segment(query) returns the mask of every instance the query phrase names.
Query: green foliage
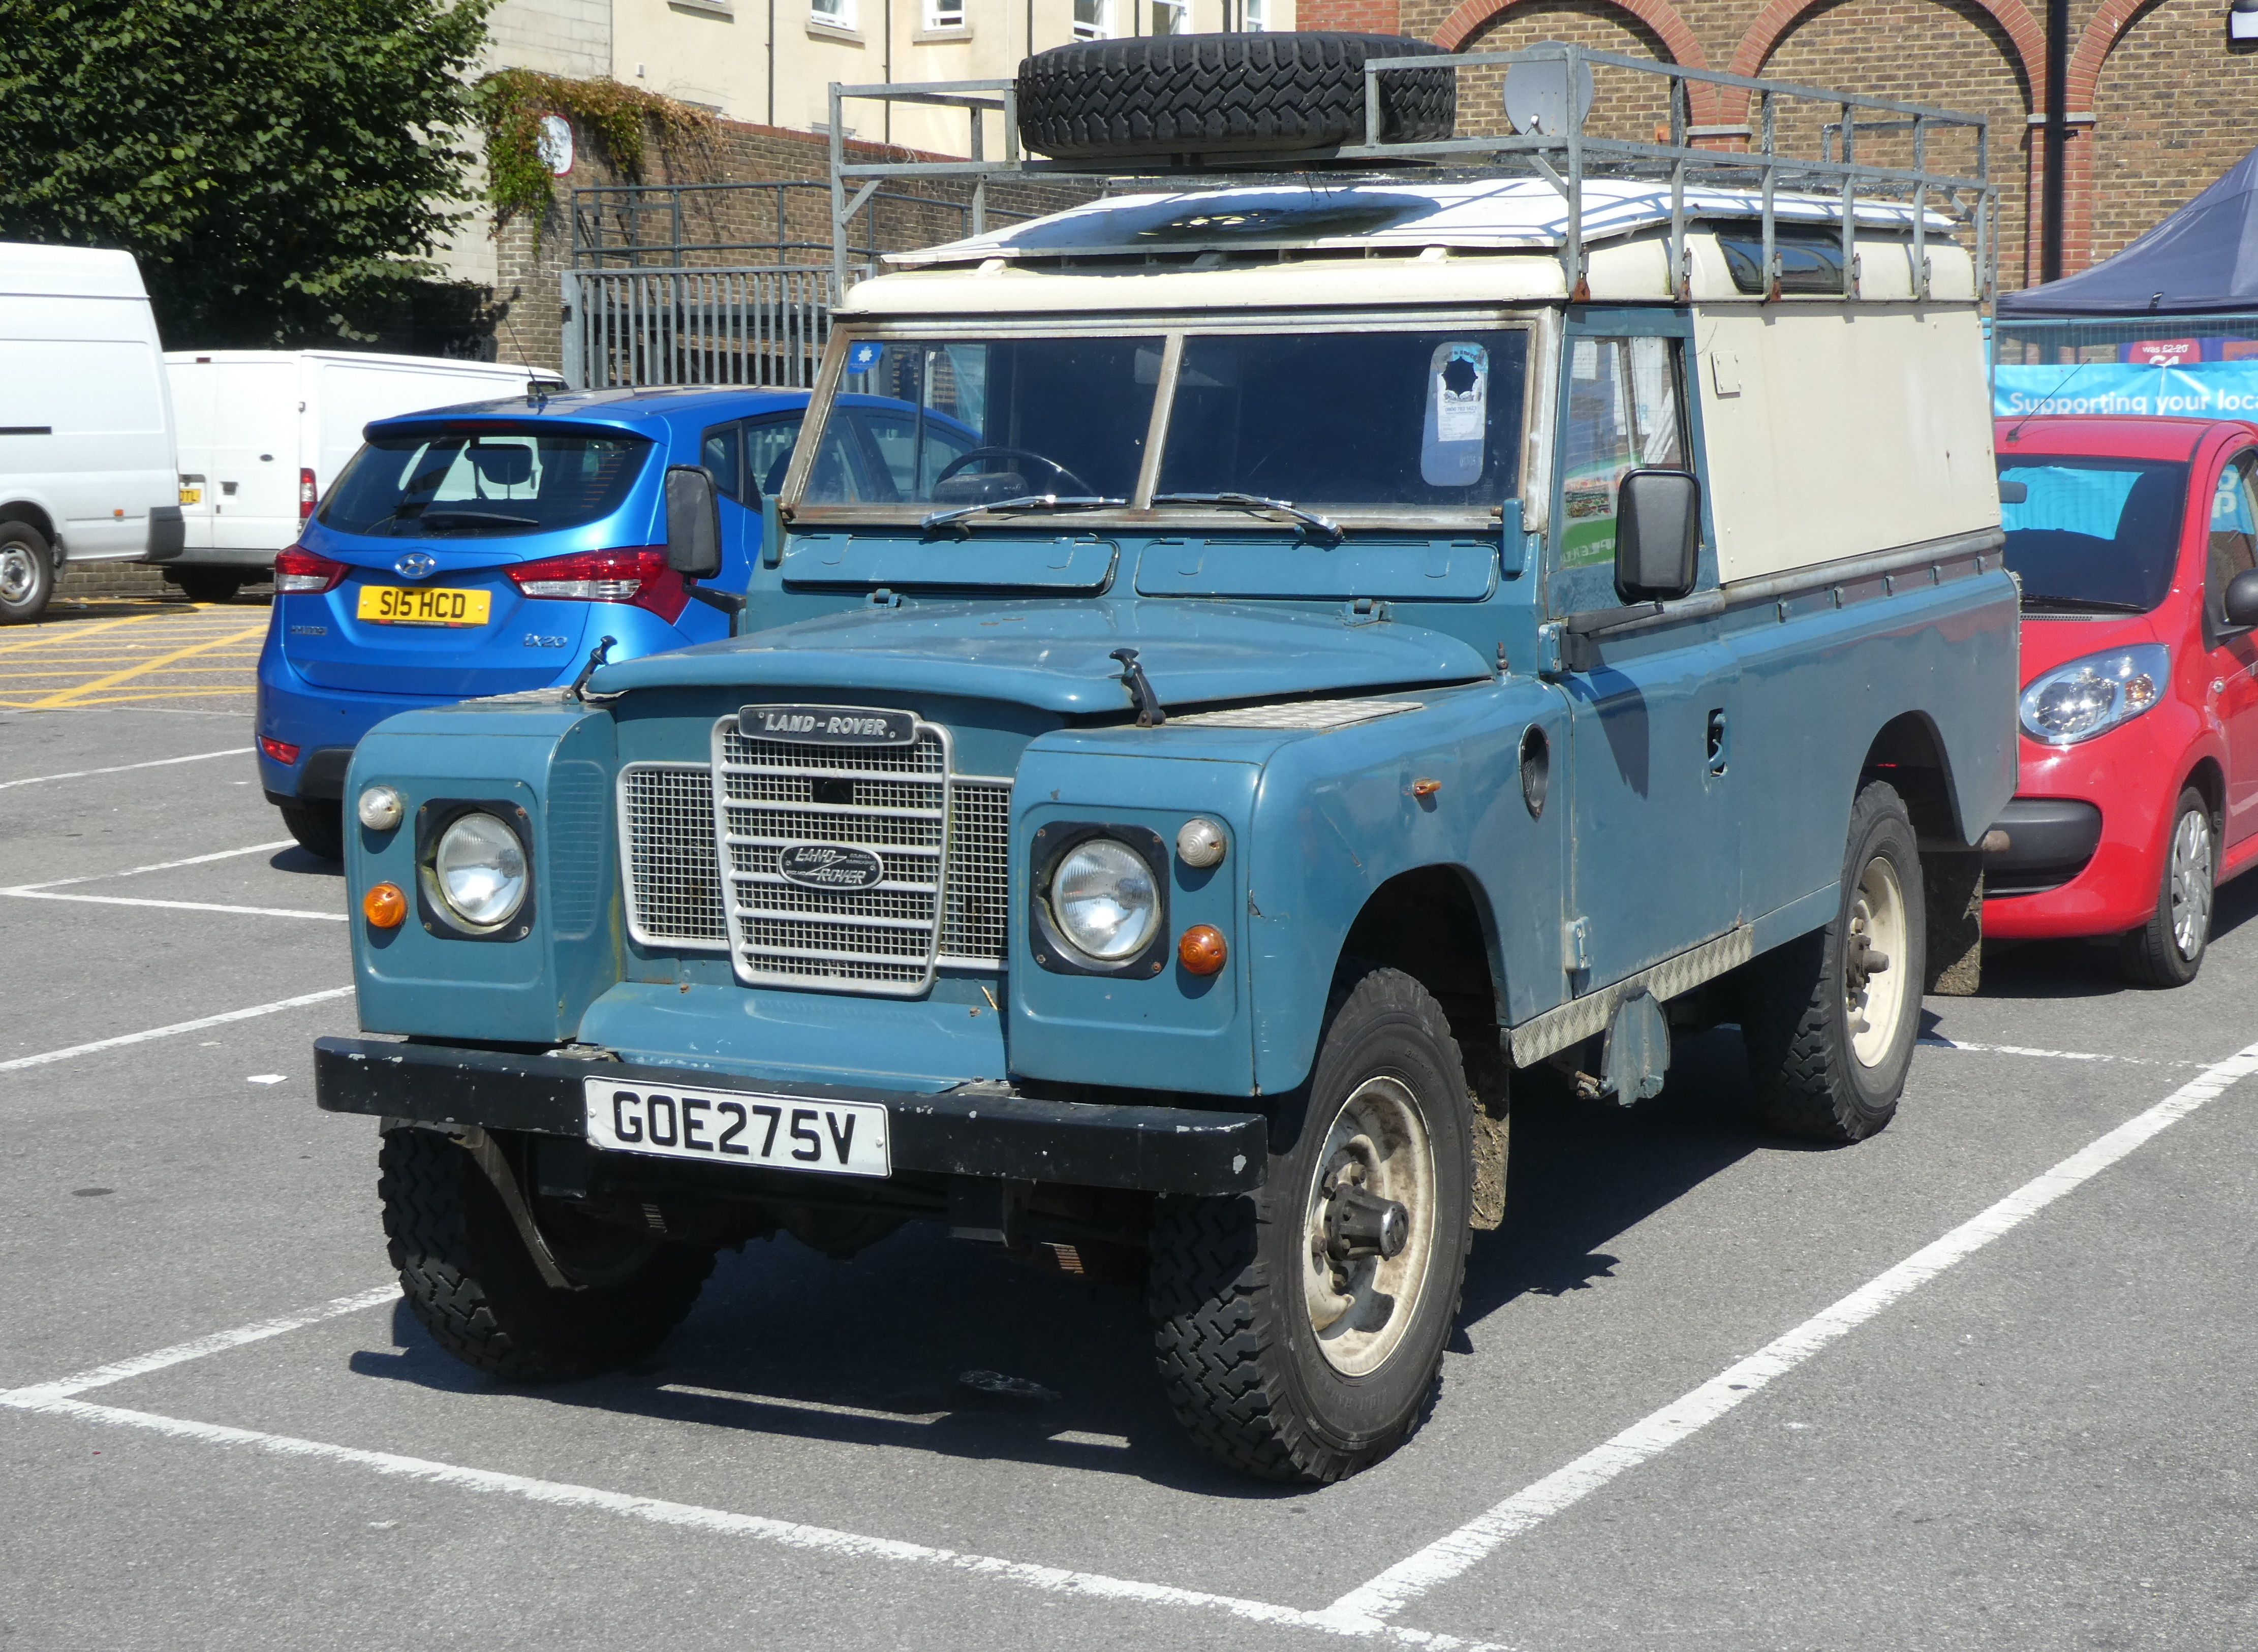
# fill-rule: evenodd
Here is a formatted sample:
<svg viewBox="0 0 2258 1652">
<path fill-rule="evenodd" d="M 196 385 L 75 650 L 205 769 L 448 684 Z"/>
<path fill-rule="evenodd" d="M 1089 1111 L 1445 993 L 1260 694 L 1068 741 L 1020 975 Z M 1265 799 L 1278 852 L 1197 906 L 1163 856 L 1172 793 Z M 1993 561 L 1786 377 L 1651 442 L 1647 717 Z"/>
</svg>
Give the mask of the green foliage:
<svg viewBox="0 0 2258 1652">
<path fill-rule="evenodd" d="M 573 80 L 514 67 L 484 77 L 475 91 L 479 120 L 487 140 L 488 195 L 499 224 L 520 214 L 532 216 L 537 230 L 552 201 L 552 176 L 538 153 L 541 119 L 550 113 L 573 118 L 577 130 L 593 138 L 613 168 L 633 182 L 643 181 L 647 157 L 646 132 L 656 132 L 660 151 L 675 171 L 711 155 L 717 125 L 708 112 L 610 79 Z"/>
<path fill-rule="evenodd" d="M 474 114 L 463 77 L 481 46 L 490 0 L 0 0 L 0 239 L 117 247 L 137 255 L 169 345 L 299 344 L 397 305 L 431 267 L 422 261 L 465 213 L 448 208 L 465 196 L 467 157 L 451 141 Z"/>
</svg>

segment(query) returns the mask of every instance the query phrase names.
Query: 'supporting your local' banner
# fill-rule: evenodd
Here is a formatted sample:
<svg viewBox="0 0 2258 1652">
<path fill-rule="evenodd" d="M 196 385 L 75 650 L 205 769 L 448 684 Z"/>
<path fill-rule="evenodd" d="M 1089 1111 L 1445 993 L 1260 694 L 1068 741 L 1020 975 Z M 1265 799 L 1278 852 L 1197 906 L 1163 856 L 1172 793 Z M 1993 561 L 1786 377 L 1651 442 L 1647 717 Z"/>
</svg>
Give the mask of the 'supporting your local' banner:
<svg viewBox="0 0 2258 1652">
<path fill-rule="evenodd" d="M 2000 365 L 1994 370 L 1994 412 L 1999 417 L 2068 414 L 2258 419 L 2258 359 L 2176 365 L 2141 365 L 2105 363 Z"/>
</svg>

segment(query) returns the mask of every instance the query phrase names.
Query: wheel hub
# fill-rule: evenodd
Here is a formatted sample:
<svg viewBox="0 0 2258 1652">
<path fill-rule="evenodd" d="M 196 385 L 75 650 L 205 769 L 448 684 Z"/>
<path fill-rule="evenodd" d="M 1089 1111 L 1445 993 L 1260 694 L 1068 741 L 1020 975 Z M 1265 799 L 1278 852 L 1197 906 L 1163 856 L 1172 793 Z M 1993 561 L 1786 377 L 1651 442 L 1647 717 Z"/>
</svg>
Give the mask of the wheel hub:
<svg viewBox="0 0 2258 1652">
<path fill-rule="evenodd" d="M 37 571 L 32 551 L 20 545 L 11 544 L 0 548 L 0 599 L 12 603 L 23 601 L 29 597 L 37 582 Z"/>
<path fill-rule="evenodd" d="M 1307 1192 L 1304 1228 L 1304 1300 L 1310 1328 L 1325 1360 L 1346 1376 L 1366 1374 L 1386 1362 L 1414 1318 L 1432 1257 L 1436 1177 L 1433 1150 L 1417 1101 L 1398 1080 L 1383 1076 L 1367 1081 L 1344 1103 L 1331 1125 Z"/>
<path fill-rule="evenodd" d="M 2175 946 L 2183 960 L 2192 960 L 2200 953 L 2206 936 L 2212 897 L 2213 868 L 2210 826 L 2207 816 L 2192 810 L 2182 817 L 2174 833 L 2170 868 L 2170 918 Z"/>
<path fill-rule="evenodd" d="M 1844 937 L 1843 960 L 1846 1021 L 1855 1056 L 1863 1066 L 1875 1067 L 1885 1058 L 1896 1035 L 1907 990 L 1902 962 L 1908 952 L 1909 938 L 1904 892 L 1894 867 L 1886 857 L 1874 856 L 1861 873 Z"/>
</svg>

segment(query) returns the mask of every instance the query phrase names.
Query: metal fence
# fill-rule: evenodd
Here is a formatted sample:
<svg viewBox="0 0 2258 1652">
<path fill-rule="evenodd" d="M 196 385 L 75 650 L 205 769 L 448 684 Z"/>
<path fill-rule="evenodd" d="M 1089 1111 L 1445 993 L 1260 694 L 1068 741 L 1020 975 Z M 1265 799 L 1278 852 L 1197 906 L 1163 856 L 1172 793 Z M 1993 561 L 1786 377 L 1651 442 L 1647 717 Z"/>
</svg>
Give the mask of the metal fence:
<svg viewBox="0 0 2258 1652">
<path fill-rule="evenodd" d="M 566 382 L 577 389 L 675 385 L 810 387 L 828 334 L 835 292 L 830 270 L 805 265 L 751 268 L 585 269 L 561 273 L 564 307 L 564 367 Z"/>
<path fill-rule="evenodd" d="M 2161 315 L 1998 320 L 1993 328 L 1994 359 L 2002 365 L 2133 362 L 2145 365 L 2161 359 L 2191 365 L 2198 361 L 2258 358 L 2258 311 L 2195 315 Z"/>
</svg>

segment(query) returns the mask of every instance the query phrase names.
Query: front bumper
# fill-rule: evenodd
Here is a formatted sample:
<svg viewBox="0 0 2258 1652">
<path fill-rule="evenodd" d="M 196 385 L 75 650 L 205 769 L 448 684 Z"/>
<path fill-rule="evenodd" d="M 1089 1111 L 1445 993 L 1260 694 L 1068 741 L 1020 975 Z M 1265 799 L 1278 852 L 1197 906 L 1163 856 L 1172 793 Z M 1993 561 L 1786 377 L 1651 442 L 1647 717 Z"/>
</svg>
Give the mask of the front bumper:
<svg viewBox="0 0 2258 1652">
<path fill-rule="evenodd" d="M 1260 1114 L 1036 1100 L 990 1088 L 918 1095 L 840 1087 L 757 1082 L 708 1071 L 325 1036 L 316 1042 L 316 1095 L 320 1108 L 436 1125 L 468 1126 L 586 1140 L 584 1080 L 614 1079 L 625 1084 L 884 1104 L 888 1111 L 888 1134 L 894 1173 L 983 1178 L 1192 1195 L 1241 1194 L 1260 1185 L 1267 1152 L 1267 1121 Z M 651 1173 L 685 1160 L 620 1154 Z"/>
</svg>

